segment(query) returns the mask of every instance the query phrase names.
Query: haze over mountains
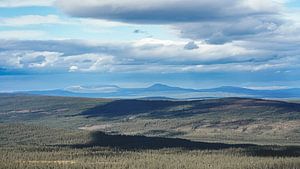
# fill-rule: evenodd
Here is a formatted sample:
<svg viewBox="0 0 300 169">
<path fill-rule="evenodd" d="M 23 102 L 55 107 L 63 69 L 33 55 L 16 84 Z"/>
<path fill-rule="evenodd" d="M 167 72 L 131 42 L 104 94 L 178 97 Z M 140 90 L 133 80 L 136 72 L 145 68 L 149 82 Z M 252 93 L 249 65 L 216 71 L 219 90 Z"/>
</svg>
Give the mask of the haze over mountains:
<svg viewBox="0 0 300 169">
<path fill-rule="evenodd" d="M 264 98 L 285 99 L 296 99 L 300 98 L 300 88 L 296 88 L 267 90 L 263 90 L 244 88 L 240 87 L 226 86 L 216 88 L 202 89 L 196 89 L 175 87 L 162 84 L 156 84 L 145 88 L 122 88 L 118 86 L 114 85 L 90 86 L 74 86 L 63 89 L 51 90 L 35 91 L 31 91 L 17 92 L 19 93 L 40 95 L 57 96 L 81 97 L 100 98 L 133 98 L 158 99 L 194 99 L 211 98 L 234 97 Z"/>
</svg>

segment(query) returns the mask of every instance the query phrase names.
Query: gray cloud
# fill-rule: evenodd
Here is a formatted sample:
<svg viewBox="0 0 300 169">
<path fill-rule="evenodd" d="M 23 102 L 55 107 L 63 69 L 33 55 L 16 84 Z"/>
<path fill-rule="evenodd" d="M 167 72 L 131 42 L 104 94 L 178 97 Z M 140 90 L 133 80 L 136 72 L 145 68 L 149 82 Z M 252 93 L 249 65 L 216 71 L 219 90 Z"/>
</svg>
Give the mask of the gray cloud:
<svg viewBox="0 0 300 169">
<path fill-rule="evenodd" d="M 137 29 L 133 31 L 133 33 L 140 34 L 147 34 L 147 32 L 142 30 Z"/>
<path fill-rule="evenodd" d="M 204 40 L 209 43 L 220 44 L 236 40 L 252 39 L 261 36 L 267 36 L 273 33 L 281 27 L 285 22 L 284 20 L 275 18 L 272 16 L 253 16 L 251 17 L 246 17 L 239 19 L 223 22 L 225 21 L 218 22 L 210 21 L 212 22 L 196 23 L 191 23 L 176 25 L 176 29 L 179 29 L 181 32 L 181 36 L 192 39 Z"/>
<path fill-rule="evenodd" d="M 184 49 L 189 50 L 199 49 L 199 46 L 193 41 L 188 43 L 184 46 Z"/>
<path fill-rule="evenodd" d="M 68 1 L 70 0 L 57 0 L 56 3 L 58 7 L 71 16 L 103 19 L 128 23 L 151 24 L 167 24 L 172 25 L 181 32 L 180 36 L 184 38 L 189 38 L 195 40 L 204 40 L 208 43 L 217 44 L 221 44 L 237 40 L 246 39 L 253 36 L 272 33 L 285 22 L 280 16 L 281 9 L 283 8 L 279 3 L 273 0 L 238 0 L 187 0 L 183 1 L 179 0 L 150 0 L 146 1 L 134 0 L 124 0 L 120 1 L 110 0 L 103 1 L 87 0 L 83 5 L 80 0 Z M 141 32 L 137 30 L 136 33 Z"/>
<path fill-rule="evenodd" d="M 144 35 L 149 38 L 150 38 L 154 37 L 146 31 L 138 29 L 136 29 L 132 32 L 135 34 L 139 34 Z"/>
<path fill-rule="evenodd" d="M 124 0 L 120 1 L 112 0 L 99 1 L 93 0 L 86 0 L 84 4 L 79 0 L 75 0 L 71 1 L 67 0 L 57 0 L 56 4 L 65 12 L 73 16 L 80 17 L 85 17 L 96 18 L 119 21 L 133 23 L 144 23 L 159 24 L 185 22 L 193 22 L 217 20 L 223 20 L 252 15 L 272 14 L 280 7 L 271 0 L 265 0 L 265 2 L 259 2 L 256 0 L 251 1 L 243 0 L 235 1 L 237 0 L 187 0 L 183 1 L 179 0 L 150 0 L 146 1 L 134 0 Z"/>
<path fill-rule="evenodd" d="M 20 60 L 20 64 L 25 65 L 28 63 L 33 64 L 41 64 L 45 62 L 46 62 L 46 57 L 41 55 L 39 56 L 37 56 L 33 58 L 23 58 Z"/>
</svg>

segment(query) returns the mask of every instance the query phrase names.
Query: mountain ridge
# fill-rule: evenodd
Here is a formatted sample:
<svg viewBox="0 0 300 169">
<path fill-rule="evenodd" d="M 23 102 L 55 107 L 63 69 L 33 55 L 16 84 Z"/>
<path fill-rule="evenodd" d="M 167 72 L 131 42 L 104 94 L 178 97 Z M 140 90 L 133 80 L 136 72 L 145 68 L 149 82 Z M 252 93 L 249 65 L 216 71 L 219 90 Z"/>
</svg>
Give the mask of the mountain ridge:
<svg viewBox="0 0 300 169">
<path fill-rule="evenodd" d="M 230 86 L 223 86 L 214 88 L 200 89 L 196 89 L 176 87 L 163 84 L 157 83 L 148 87 L 142 88 L 122 88 L 118 86 L 114 85 L 105 85 L 93 87 L 84 86 L 84 87 L 76 86 L 79 91 L 73 90 L 68 90 L 71 88 L 49 90 L 27 91 L 13 92 L 16 93 L 29 94 L 40 95 L 59 96 L 80 97 L 103 98 L 161 98 L 180 99 L 203 98 L 211 98 L 234 97 L 264 98 L 281 98 L 279 99 L 288 98 L 300 98 L 300 88 L 277 89 L 267 90 L 249 89 L 249 88 Z"/>
</svg>

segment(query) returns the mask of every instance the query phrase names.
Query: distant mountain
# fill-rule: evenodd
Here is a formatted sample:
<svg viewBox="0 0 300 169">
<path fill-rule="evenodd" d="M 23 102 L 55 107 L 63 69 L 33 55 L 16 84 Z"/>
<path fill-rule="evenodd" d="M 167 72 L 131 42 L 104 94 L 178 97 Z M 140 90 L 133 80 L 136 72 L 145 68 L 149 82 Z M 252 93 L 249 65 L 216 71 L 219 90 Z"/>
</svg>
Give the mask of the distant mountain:
<svg viewBox="0 0 300 169">
<path fill-rule="evenodd" d="M 79 93 L 75 93 L 68 91 L 64 90 L 60 90 L 58 89 L 56 90 L 48 90 L 34 91 L 18 92 L 19 93 L 29 94 L 40 95 L 56 96 L 74 96 L 79 95 Z"/>
<path fill-rule="evenodd" d="M 255 91 L 255 90 L 244 88 L 239 87 L 227 86 L 222 86 L 222 87 L 207 89 L 201 89 L 197 91 L 204 92 L 222 92 L 233 93 L 250 94 L 254 94 L 251 92 Z"/>
<path fill-rule="evenodd" d="M 300 98 L 300 88 L 283 89 L 273 90 L 257 90 L 244 88 L 228 86 L 224 86 L 222 87 L 209 89 L 199 90 L 199 92 L 222 92 L 226 93 L 243 94 L 251 97 L 266 98 Z"/>
<path fill-rule="evenodd" d="M 181 101 L 178 99 L 166 97 L 143 97 L 141 98 L 136 98 L 139 100 L 144 100 L 153 101 L 157 100 L 162 101 L 166 100 L 169 101 Z"/>
<path fill-rule="evenodd" d="M 44 95 L 55 96 L 84 97 L 99 98 L 148 98 L 150 99 L 165 98 L 165 100 L 178 99 L 196 99 L 211 98 L 234 97 L 264 98 L 300 98 L 300 88 L 283 89 L 273 90 L 259 90 L 237 87 L 229 86 L 225 86 L 216 88 L 204 89 L 192 89 L 176 87 L 166 85 L 162 84 L 155 84 L 145 88 L 121 88 L 117 86 L 113 85 L 97 86 L 73 86 L 65 89 L 51 90 L 39 91 L 35 91 L 17 92 L 24 94 Z"/>
<path fill-rule="evenodd" d="M 177 87 L 172 87 L 167 85 L 161 84 L 155 84 L 147 88 L 145 88 L 145 90 L 150 91 L 169 91 L 184 92 L 197 92 L 197 90 L 193 89 L 188 89 Z"/>
</svg>

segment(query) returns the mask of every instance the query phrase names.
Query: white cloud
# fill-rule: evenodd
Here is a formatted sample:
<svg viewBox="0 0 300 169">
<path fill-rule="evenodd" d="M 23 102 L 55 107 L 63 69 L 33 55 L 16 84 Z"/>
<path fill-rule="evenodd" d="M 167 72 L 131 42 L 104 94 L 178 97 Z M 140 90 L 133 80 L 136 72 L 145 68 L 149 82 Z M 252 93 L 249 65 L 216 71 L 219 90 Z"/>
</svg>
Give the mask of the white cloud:
<svg viewBox="0 0 300 169">
<path fill-rule="evenodd" d="M 6 31 L 0 31 L 0 39 L 15 39 L 19 40 L 26 39 L 38 39 L 46 37 L 47 33 L 43 31 L 37 30 L 8 30 Z"/>
<path fill-rule="evenodd" d="M 192 50 L 185 50 L 186 41 L 176 41 L 153 39 L 143 39 L 134 42 L 122 43 L 114 43 L 110 44 L 106 43 L 76 42 L 70 41 L 3 41 L 0 45 L 4 51 L 0 52 L 2 67 L 14 68 L 39 69 L 43 70 L 52 69 L 65 72 L 158 72 L 162 73 L 181 72 L 233 72 L 237 71 L 256 72 L 267 70 L 295 69 L 300 67 L 300 58 L 293 55 L 286 57 L 274 57 L 272 52 L 261 50 L 248 49 L 237 43 L 228 43 L 221 45 L 208 44 L 201 42 L 194 42 L 199 48 Z"/>
<path fill-rule="evenodd" d="M 147 38 L 149 39 L 144 39 L 137 41 L 133 44 L 133 48 L 129 51 L 128 56 L 131 56 L 131 59 L 142 59 L 149 62 L 153 60 L 159 60 L 160 62 L 164 62 L 170 64 L 182 63 L 191 64 L 191 63 L 196 64 L 200 62 L 212 62 L 217 61 L 221 59 L 226 59 L 238 61 L 248 60 L 249 58 L 244 56 L 252 56 L 252 58 L 259 57 L 260 55 L 260 51 L 254 50 L 249 50 L 240 46 L 235 45 L 231 43 L 220 45 L 209 44 L 198 42 L 194 42 L 199 48 L 192 50 L 185 50 L 186 42 L 184 41 L 175 41 L 165 40 L 151 39 Z"/>
<path fill-rule="evenodd" d="M 221 64 L 203 65 L 197 65 L 183 66 L 177 69 L 180 72 L 258 72 L 270 69 L 275 69 L 285 67 L 283 66 L 287 66 L 283 64 L 264 64 L 242 63 L 229 63 L 225 64 Z"/>
<path fill-rule="evenodd" d="M 75 85 L 77 86 L 71 86 L 64 89 L 66 90 L 74 92 L 85 93 L 97 93 L 95 92 L 102 93 L 109 93 L 118 91 L 120 88 L 118 86 L 110 85 L 91 86 L 81 86 Z"/>
<path fill-rule="evenodd" d="M 103 20 L 99 19 L 85 18 L 77 18 L 72 21 L 76 22 L 78 24 L 84 25 L 89 27 L 100 28 L 107 28 L 123 26 L 128 26 L 129 24 L 118 22 Z"/>
<path fill-rule="evenodd" d="M 39 68 L 43 68 L 47 69 L 51 67 L 56 66 L 55 64 L 59 59 L 59 58 L 62 54 L 57 52 L 41 51 L 43 52 L 29 51 L 7 51 L 5 52 L 1 52 L 0 55 L 0 65 L 1 67 L 10 68 L 27 68 L 29 69 L 34 68 L 32 69 Z"/>
<path fill-rule="evenodd" d="M 53 39 L 75 39 L 82 38 L 86 39 L 85 35 L 90 38 L 92 37 L 98 38 L 99 36 L 95 34 L 106 32 L 111 32 L 111 28 L 126 26 L 128 26 L 127 24 L 115 22 L 85 18 L 71 18 L 63 16 L 57 15 L 20 15 L 22 16 L 8 17 L 0 17 L 0 27 L 3 27 L 5 31 L 1 32 L 0 39 Z M 69 31 L 69 28 L 80 33 L 76 34 Z M 34 29 L 36 30 L 28 30 L 28 28 Z M 61 31 L 56 31 L 58 29 Z M 84 34 L 84 36 L 81 35 Z M 90 36 L 94 35 L 96 36 Z"/>
<path fill-rule="evenodd" d="M 70 65 L 69 72 L 76 72 L 79 68 L 76 66 L 72 65 L 71 67 Z"/>
<path fill-rule="evenodd" d="M 107 28 L 125 26 L 129 26 L 129 24 L 118 22 L 102 20 L 97 19 L 85 18 L 72 18 L 72 19 L 64 17 L 63 19 L 61 16 L 55 15 L 20 15 L 22 16 L 10 17 L 0 17 L 0 26 L 16 26 L 14 27 L 23 26 L 33 25 L 50 24 L 62 24 L 67 25 L 82 26 L 96 29 L 103 28 Z"/>
<path fill-rule="evenodd" d="M 22 26 L 34 25 L 47 24 L 64 24 L 66 23 L 57 16 L 55 15 L 48 15 L 44 16 L 36 15 L 23 15 L 25 16 L 21 16 L 9 18 L 0 18 L 0 26 L 17 26 L 15 27 Z"/>
<path fill-rule="evenodd" d="M 290 88 L 287 86 L 249 86 L 251 87 L 247 87 L 245 88 L 256 90 L 275 90 L 286 89 Z"/>
<path fill-rule="evenodd" d="M 0 3 L 0 7 L 16 7 L 33 6 L 52 6 L 52 5 L 54 1 L 55 0 L 1 0 Z"/>
<path fill-rule="evenodd" d="M 98 72 L 102 71 L 105 72 L 110 71 L 110 67 L 118 62 L 114 62 L 114 57 L 103 54 L 95 54 L 91 53 L 89 54 L 75 55 L 63 56 L 63 54 L 58 52 L 40 51 L 7 51 L 5 52 L 0 52 L 0 67 L 18 69 L 42 69 L 40 70 L 54 69 L 63 71 L 76 72 Z"/>
<path fill-rule="evenodd" d="M 109 67 L 110 69 L 111 65 L 116 64 L 116 61 L 114 61 L 114 57 L 112 56 L 101 54 L 87 53 L 89 54 L 76 55 L 70 56 L 66 56 L 62 58 L 61 59 L 57 65 L 63 67 L 67 65 L 71 65 L 67 67 L 69 67 L 69 71 L 72 72 L 80 71 L 81 72 L 90 72 L 105 71 L 109 71 Z"/>
</svg>

